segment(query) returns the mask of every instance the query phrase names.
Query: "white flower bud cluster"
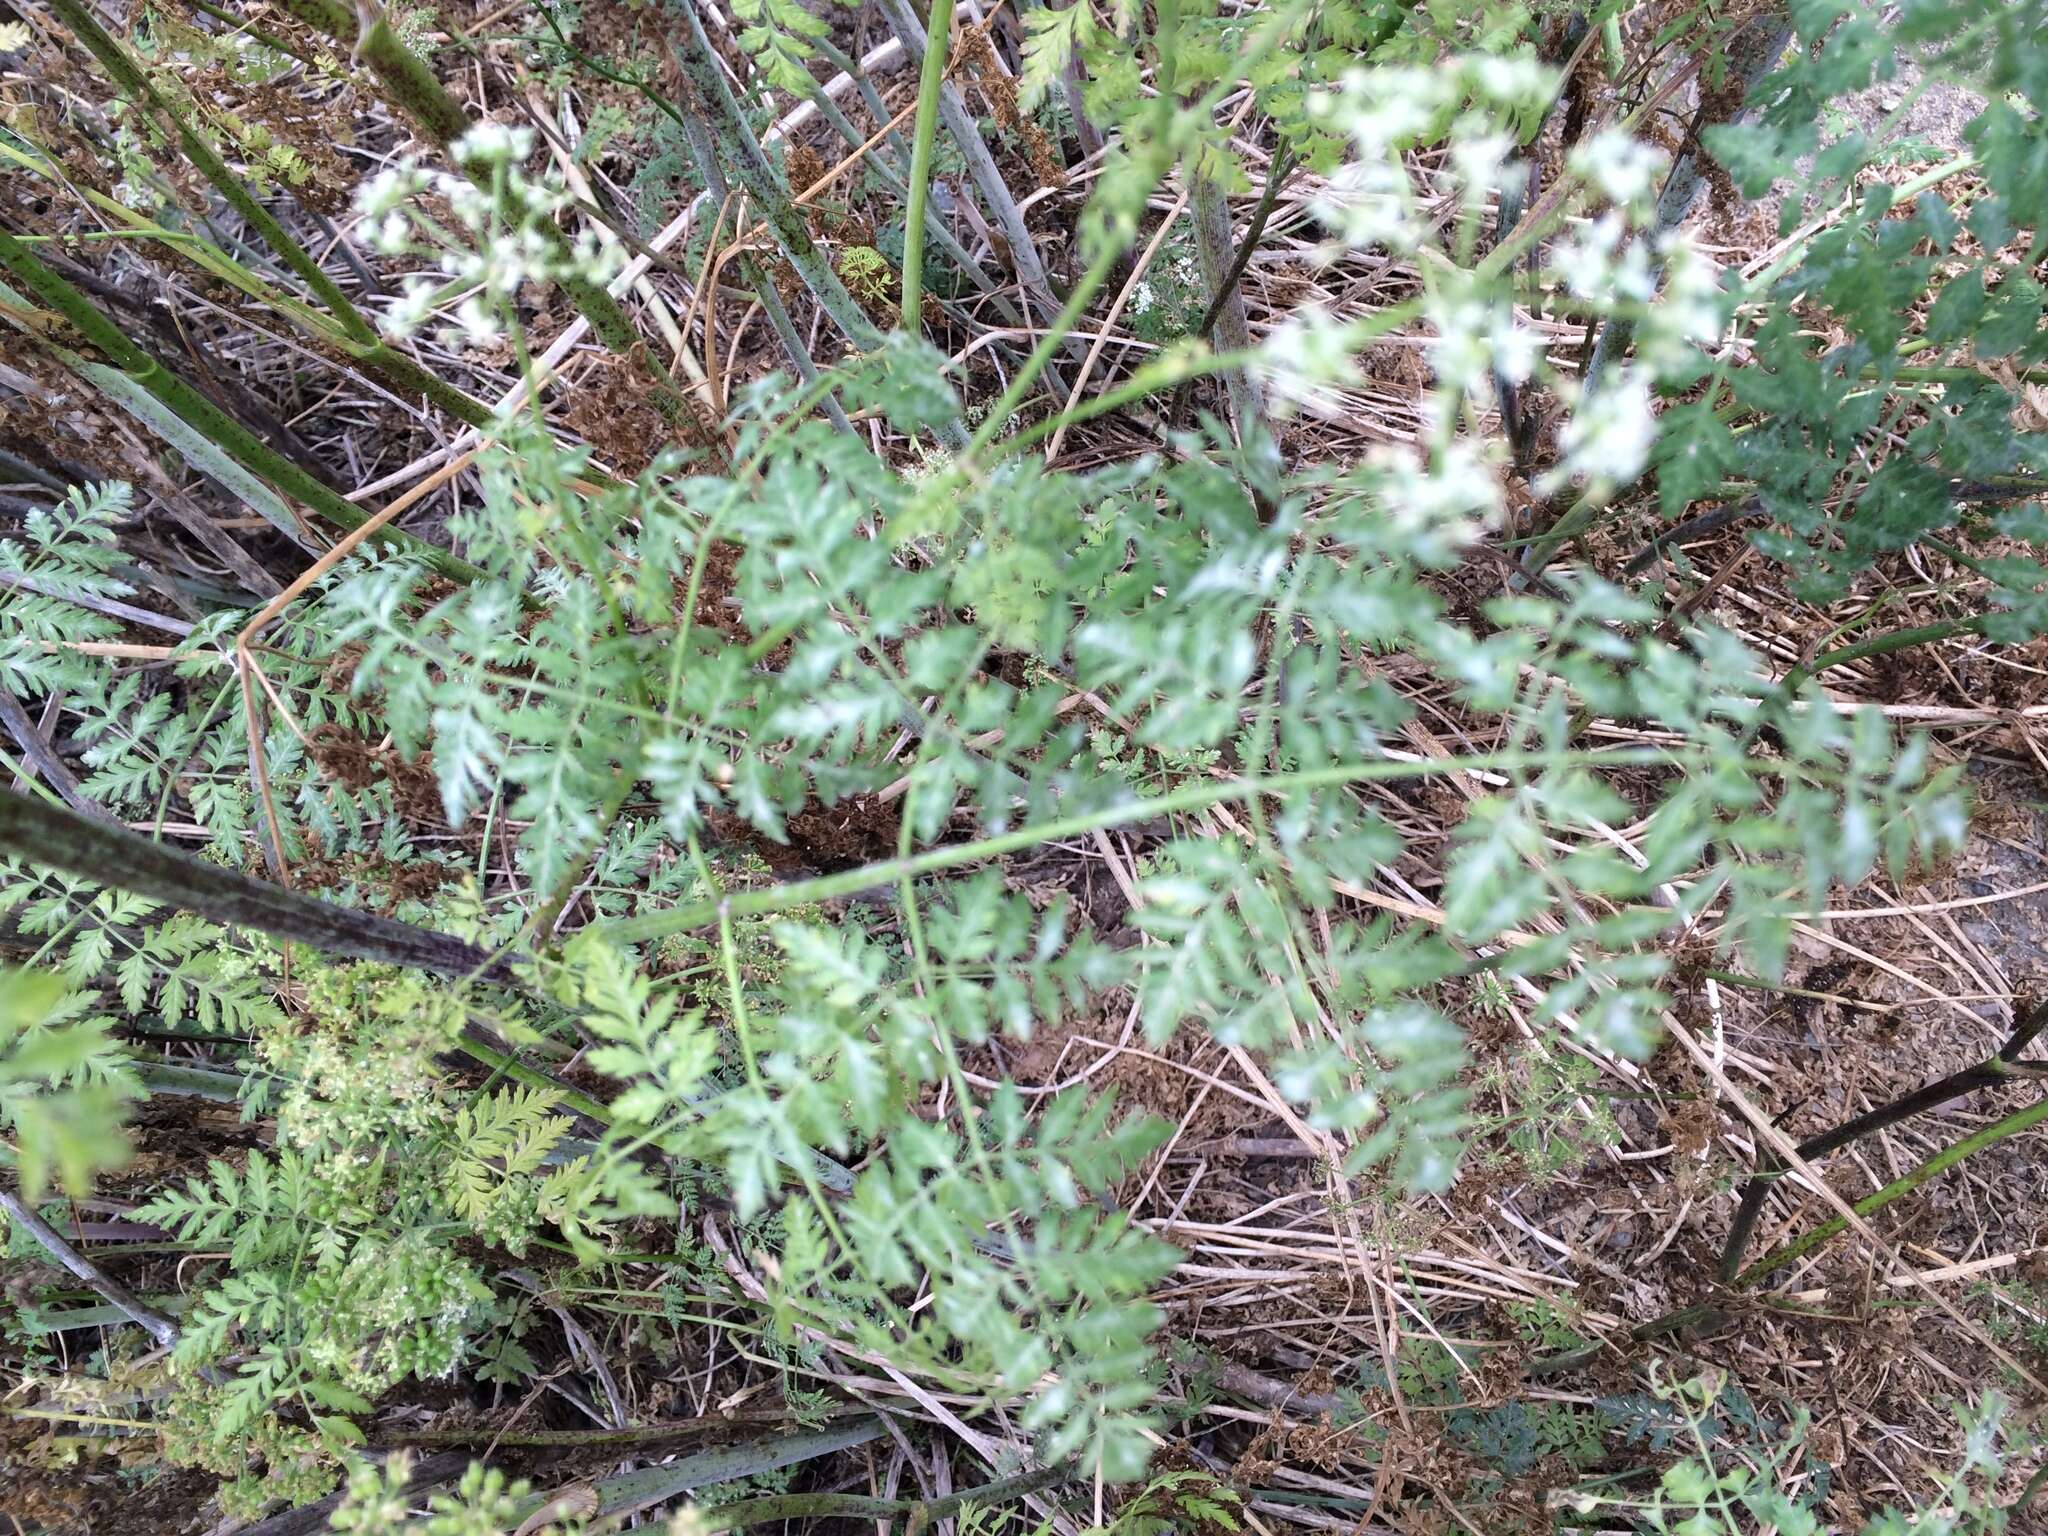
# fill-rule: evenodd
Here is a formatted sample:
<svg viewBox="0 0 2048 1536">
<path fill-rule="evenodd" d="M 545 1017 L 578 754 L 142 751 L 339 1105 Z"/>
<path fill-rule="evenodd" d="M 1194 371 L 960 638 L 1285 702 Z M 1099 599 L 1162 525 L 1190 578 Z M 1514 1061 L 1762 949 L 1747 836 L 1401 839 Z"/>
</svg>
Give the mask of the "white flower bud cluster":
<svg viewBox="0 0 2048 1536">
<path fill-rule="evenodd" d="M 1555 73 L 1528 56 L 1475 58 L 1428 69 L 1400 66 L 1356 71 L 1312 102 L 1313 113 L 1351 140 L 1356 159 L 1327 178 L 1318 209 L 1337 251 L 1375 250 L 1414 268 L 1434 385 L 1419 402 L 1432 462 L 1400 490 L 1433 509 L 1423 521 L 1466 516 L 1491 500 L 1476 488 L 1492 474 L 1486 454 L 1474 450 L 1449 465 L 1443 445 L 1459 440 L 1470 405 L 1490 402 L 1497 386 L 1525 384 L 1545 373 L 1545 335 L 1516 316 L 1527 280 L 1513 267 L 1473 256 L 1491 196 L 1513 175 L 1518 146 L 1530 143 L 1555 93 Z M 1666 161 L 1660 148 L 1609 128 L 1577 145 L 1567 161 L 1568 179 L 1599 211 L 1551 235 L 1537 283 L 1566 301 L 1558 307 L 1573 317 L 1626 319 L 1636 327 L 1634 355 L 1585 394 L 1560 433 L 1561 460 L 1543 486 L 1583 485 L 1589 495 L 1608 496 L 1643 473 L 1656 435 L 1655 388 L 1663 381 L 1685 382 L 1698 373 L 1701 347 L 1719 335 L 1727 310 L 1720 270 L 1683 232 L 1649 235 Z M 1363 379 L 1348 350 L 1363 329 L 1315 312 L 1274 327 L 1262 367 L 1276 402 L 1307 401 Z M 1440 496 L 1429 482 L 1447 474 L 1467 483 Z M 1409 151 L 1441 140 L 1445 153 L 1420 158 Z M 1575 393 L 1568 377 L 1555 383 L 1568 400 Z"/>
<path fill-rule="evenodd" d="M 436 254 L 441 277 L 414 274 L 386 314 L 387 329 L 400 336 L 412 334 L 453 301 L 453 322 L 444 339 L 485 346 L 501 338 L 515 293 L 526 282 L 578 279 L 607 284 L 624 265 L 620 244 L 587 224 L 571 239 L 562 235 L 555 221 L 574 201 L 557 181 L 530 178 L 522 169 L 535 144 L 531 129 L 479 123 L 452 146 L 452 156 L 464 174 L 429 172 L 410 161 L 383 171 L 359 188 L 356 204 L 358 234 L 380 254 L 393 257 Z M 427 194 L 442 198 L 460 227 L 460 235 L 439 225 L 420 204 Z"/>
<path fill-rule="evenodd" d="M 1664 162 L 1662 151 L 1615 128 L 1602 130 L 1572 150 L 1567 163 L 1569 170 L 1598 192 L 1606 200 L 1640 218 L 1656 191 Z"/>
<path fill-rule="evenodd" d="M 1578 405 L 1561 430 L 1559 444 L 1562 456 L 1559 465 L 1545 477 L 1540 488 L 1547 492 L 1579 479 L 1596 491 L 1608 491 L 1631 483 L 1646 467 L 1656 434 L 1650 378 L 1646 370 L 1629 366 L 1582 395 Z"/>
</svg>

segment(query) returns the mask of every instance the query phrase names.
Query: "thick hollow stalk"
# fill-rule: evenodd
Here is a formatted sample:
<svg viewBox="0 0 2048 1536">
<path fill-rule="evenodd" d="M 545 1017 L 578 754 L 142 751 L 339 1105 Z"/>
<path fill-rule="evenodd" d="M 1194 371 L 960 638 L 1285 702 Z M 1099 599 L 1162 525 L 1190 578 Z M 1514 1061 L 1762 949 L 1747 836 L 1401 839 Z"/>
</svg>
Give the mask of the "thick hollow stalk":
<svg viewBox="0 0 2048 1536">
<path fill-rule="evenodd" d="M 1023 215 L 957 91 L 941 78 L 937 96 L 937 109 L 964 160 L 970 176 L 1008 246 L 1009 259 L 1029 298 L 1049 317 L 1060 307 Z M 925 30 L 906 0 L 881 0 L 881 9 L 890 28 L 912 55 L 925 60 L 929 47 Z"/>
<path fill-rule="evenodd" d="M 34 296 L 65 319 L 122 372 L 179 419 L 247 470 L 342 529 L 353 530 L 367 519 L 363 512 L 300 466 L 275 451 L 201 393 L 131 341 L 72 286 L 11 235 L 0 233 L 0 264 Z M 385 528 L 376 534 L 380 541 L 415 552 L 451 579 L 468 584 L 483 573 L 449 552 L 396 529 Z"/>
<path fill-rule="evenodd" d="M 950 43 L 954 0 L 931 0 L 931 39 L 924 53 L 913 133 L 902 284 L 902 328 L 920 334 L 925 230 L 937 121 Z"/>
<path fill-rule="evenodd" d="M 50 0 L 57 18 L 83 43 L 124 98 L 158 126 L 168 124 L 186 158 L 204 175 L 226 202 L 273 249 L 356 340 L 376 343 L 377 333 L 325 271 L 230 170 L 196 128 L 189 114 L 176 113 L 118 42 L 101 27 L 82 0 Z"/>
<path fill-rule="evenodd" d="M 1240 284 L 1231 275 L 1244 269 L 1237 267 L 1227 197 L 1219 180 L 1190 162 L 1190 197 L 1199 259 L 1210 298 L 1214 340 L 1222 351 L 1237 353 L 1247 352 L 1253 344 Z M 1242 446 L 1250 447 L 1255 441 L 1268 440 L 1261 394 L 1248 369 L 1238 365 L 1223 374 L 1232 425 Z"/>
<path fill-rule="evenodd" d="M 1801 1160 L 1812 1161 L 1874 1133 L 1981 1088 L 2011 1080 L 2019 1052 L 2048 1026 L 2048 1008 L 2039 1008 L 2024 1017 L 1997 1053 L 1983 1062 L 1930 1083 L 1909 1094 L 1804 1141 L 1796 1149 Z M 1771 1168 L 1752 1177 L 1745 1185 L 1723 1254 L 1720 1273 L 1724 1282 L 1732 1282 L 1740 1272 L 1743 1255 L 1777 1171 Z"/>
<path fill-rule="evenodd" d="M 1274 212 L 1280 195 L 1297 162 L 1291 151 L 1283 147 L 1274 157 L 1269 167 L 1267 182 L 1241 244 L 1219 283 L 1213 285 L 1213 295 L 1195 333 L 1206 340 L 1216 331 L 1225 307 L 1236 294 Z"/>
<path fill-rule="evenodd" d="M 9 791 L 0 791 L 0 850 L 38 865 L 70 871 L 198 914 L 223 925 L 252 929 L 338 956 L 389 963 L 449 977 L 508 983 L 514 980 L 509 962 L 461 939 L 324 902 L 210 863 L 131 831 Z"/>
<path fill-rule="evenodd" d="M 165 1349 L 175 1348 L 181 1337 L 177 1324 L 85 1260 L 21 1198 L 0 1190 L 0 1211 L 4 1211 L 11 1223 L 17 1225 L 56 1260 L 100 1295 L 106 1302 L 154 1336 Z"/>
<path fill-rule="evenodd" d="M 181 114 L 165 101 L 149 78 L 79 0 L 51 0 L 56 15 L 85 46 L 133 107 L 159 124 L 169 123 L 183 154 L 230 206 L 307 286 L 340 327 L 340 337 L 325 336 L 353 361 L 400 393 L 424 398 L 475 426 L 489 424 L 489 410 L 387 344 L 317 261 L 250 192 L 196 128 L 189 114 Z"/>
<path fill-rule="evenodd" d="M 2048 1097 L 1991 1124 L 1939 1152 L 1904 1175 L 1851 1205 L 1858 1217 L 1870 1215 L 1918 1189 L 1977 1152 L 2008 1139 L 2048 1119 Z M 1837 1215 L 1742 1271 L 1733 1284 L 1743 1288 L 1793 1263 L 1829 1241 L 1847 1228 L 1847 1219 Z"/>
<path fill-rule="evenodd" d="M 796 205 L 748 127 L 694 8 L 687 8 L 676 58 L 693 99 L 694 114 L 707 130 L 721 167 L 744 188 L 770 226 L 778 245 L 818 304 L 858 351 L 870 351 L 881 345 L 882 334 L 860 307 L 811 236 L 804 211 Z"/>
<path fill-rule="evenodd" d="M 831 66 L 847 76 L 862 99 L 888 146 L 904 165 L 908 165 L 909 153 L 895 129 L 889 126 L 894 116 L 884 102 L 863 68 L 862 64 L 841 51 L 827 37 L 811 40 L 815 51 Z"/>
</svg>

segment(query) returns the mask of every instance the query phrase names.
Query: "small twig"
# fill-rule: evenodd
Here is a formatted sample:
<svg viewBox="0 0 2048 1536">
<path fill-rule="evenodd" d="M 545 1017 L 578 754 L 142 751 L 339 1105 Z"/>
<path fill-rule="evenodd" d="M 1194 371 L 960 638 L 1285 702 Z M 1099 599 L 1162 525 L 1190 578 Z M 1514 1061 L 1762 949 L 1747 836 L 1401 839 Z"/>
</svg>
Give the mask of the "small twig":
<svg viewBox="0 0 2048 1536">
<path fill-rule="evenodd" d="M 632 1425 L 619 1429 L 508 1430 L 488 1424 L 442 1429 L 405 1430 L 395 1438 L 407 1445 L 459 1445 L 483 1443 L 514 1447 L 591 1448 L 645 1445 L 728 1433 L 789 1420 L 788 1410 L 780 1406 L 752 1412 L 744 1408 L 688 1419 L 645 1425 Z M 853 1416 L 858 1410 L 847 1409 L 844 1416 Z"/>
<path fill-rule="evenodd" d="M 165 1349 L 175 1348 L 181 1336 L 177 1324 L 96 1268 L 16 1195 L 0 1191 L 0 1208 L 66 1269 L 131 1320 L 154 1336 Z"/>
<path fill-rule="evenodd" d="M 2031 1010 L 2015 1027 L 2000 1051 L 1985 1061 L 1925 1085 L 1915 1091 L 1798 1144 L 1799 1157 L 1812 1160 L 1963 1095 L 2011 1079 L 2018 1053 L 2048 1026 L 2048 1005 Z M 1719 1274 L 1724 1282 L 1733 1282 L 1741 1271 L 1741 1260 L 1772 1184 L 1778 1180 L 1780 1169 L 1772 1168 L 1754 1174 L 1745 1186 L 1723 1253 Z"/>
<path fill-rule="evenodd" d="M 113 819 L 86 795 L 78 780 L 19 702 L 4 685 L 0 685 L 0 725 L 18 744 L 32 767 L 65 802 L 82 813 L 111 823 Z"/>
<path fill-rule="evenodd" d="M 1290 147 L 1283 146 L 1275 155 L 1270 166 L 1264 190 L 1230 266 L 1219 281 L 1215 295 L 1196 328 L 1196 335 L 1206 338 L 1211 334 L 1232 294 L 1236 291 L 1258 248 L 1286 182 L 1296 167 L 1298 159 Z"/>
</svg>

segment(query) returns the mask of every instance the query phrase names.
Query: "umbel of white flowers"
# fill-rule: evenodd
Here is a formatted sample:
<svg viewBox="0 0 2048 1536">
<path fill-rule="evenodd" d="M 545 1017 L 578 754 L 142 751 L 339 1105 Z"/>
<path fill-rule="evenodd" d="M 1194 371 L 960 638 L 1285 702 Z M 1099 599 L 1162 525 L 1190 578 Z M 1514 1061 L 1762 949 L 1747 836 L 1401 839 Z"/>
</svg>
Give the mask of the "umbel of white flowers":
<svg viewBox="0 0 2048 1536">
<path fill-rule="evenodd" d="M 385 256 L 435 256 L 440 277 L 419 272 L 406 279 L 400 296 L 387 311 L 385 325 L 394 335 L 409 336 L 452 303 L 454 324 L 444 333 L 447 340 L 487 345 L 503 336 L 512 298 L 523 283 L 579 277 L 597 284 L 608 283 L 622 267 L 626 256 L 618 242 L 588 223 L 571 240 L 563 237 L 553 221 L 574 199 L 557 180 L 530 178 L 522 168 L 535 147 L 532 130 L 486 122 L 475 126 L 453 144 L 451 154 L 461 173 L 427 171 L 411 158 L 385 170 L 361 186 L 356 197 L 357 230 L 374 249 Z M 430 194 L 444 201 L 459 228 L 449 229 L 429 212 L 423 200 Z"/>
<path fill-rule="evenodd" d="M 1313 101 L 1315 115 L 1350 138 L 1355 158 L 1328 178 L 1316 210 L 1329 232 L 1331 256 L 1373 247 L 1414 266 L 1419 280 L 1416 303 L 1435 386 L 1419 401 L 1424 441 L 1435 445 L 1428 479 L 1461 483 L 1452 500 L 1477 512 L 1489 502 L 1487 451 L 1453 453 L 1466 403 L 1489 401 L 1497 380 L 1520 385 L 1545 372 L 1546 335 L 1520 322 L 1515 310 L 1515 273 L 1471 264 L 1469 238 L 1508 171 L 1519 133 L 1538 120 L 1553 91 L 1552 74 L 1533 61 L 1486 58 L 1428 70 L 1400 67 L 1357 72 Z M 1658 383 L 1688 379 L 1699 365 L 1699 347 L 1720 335 L 1728 309 L 1719 271 L 1682 230 L 1650 233 L 1663 154 L 1654 146 L 1610 128 L 1574 149 L 1566 173 L 1601 212 L 1566 224 L 1548 247 L 1535 277 L 1587 317 L 1625 315 L 1637 324 L 1634 355 L 1596 390 L 1581 392 L 1571 376 L 1550 376 L 1555 393 L 1576 407 L 1559 431 L 1560 459 L 1538 486 L 1546 495 L 1573 483 L 1598 499 L 1633 481 L 1645 469 L 1657 433 L 1653 401 Z M 1347 324 L 1321 313 L 1305 313 L 1274 329 L 1261 360 L 1277 410 L 1310 403 L 1329 390 L 1366 384 L 1356 353 L 1377 335 L 1371 318 Z M 1406 157 L 1413 145 L 1447 136 L 1452 152 L 1440 162 L 1420 168 Z M 1445 193 L 1461 212 L 1457 243 L 1446 240 Z"/>
</svg>

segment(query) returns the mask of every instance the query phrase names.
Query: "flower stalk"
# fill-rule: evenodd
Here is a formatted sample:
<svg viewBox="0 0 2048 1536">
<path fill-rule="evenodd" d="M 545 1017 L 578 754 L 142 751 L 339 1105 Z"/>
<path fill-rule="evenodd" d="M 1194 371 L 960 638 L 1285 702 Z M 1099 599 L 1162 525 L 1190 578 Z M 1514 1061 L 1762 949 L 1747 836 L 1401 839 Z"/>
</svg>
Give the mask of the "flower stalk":
<svg viewBox="0 0 2048 1536">
<path fill-rule="evenodd" d="M 951 33 L 954 0 L 933 0 L 931 11 L 931 38 L 924 53 L 913 133 L 902 283 L 902 328 L 915 333 L 921 329 L 922 280 L 926 222 L 936 128 Z"/>
</svg>

